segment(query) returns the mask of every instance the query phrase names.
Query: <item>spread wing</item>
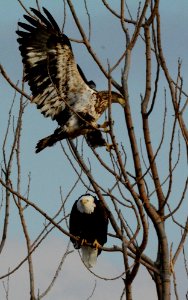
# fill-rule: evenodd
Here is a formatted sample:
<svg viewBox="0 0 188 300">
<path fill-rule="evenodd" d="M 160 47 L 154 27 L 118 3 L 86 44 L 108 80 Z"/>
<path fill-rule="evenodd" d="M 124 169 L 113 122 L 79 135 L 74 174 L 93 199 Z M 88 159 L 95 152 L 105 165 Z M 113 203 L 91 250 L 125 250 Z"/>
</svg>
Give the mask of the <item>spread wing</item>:
<svg viewBox="0 0 188 300">
<path fill-rule="evenodd" d="M 19 29 L 17 33 L 19 36 L 18 41 L 25 68 L 25 79 L 28 83 L 32 92 L 33 98 L 32 100 L 46 117 L 58 120 L 58 116 L 66 109 L 72 107 L 74 108 L 76 102 L 80 101 L 80 105 L 84 107 L 87 97 L 80 97 L 85 93 L 92 93 L 93 89 L 90 89 L 89 85 L 83 76 L 81 69 L 76 66 L 70 42 L 66 35 L 62 34 L 57 24 L 49 12 L 44 7 L 45 18 L 38 10 L 31 8 L 36 17 L 32 17 L 24 15 L 29 24 L 20 22 L 18 24 L 24 31 Z"/>
</svg>

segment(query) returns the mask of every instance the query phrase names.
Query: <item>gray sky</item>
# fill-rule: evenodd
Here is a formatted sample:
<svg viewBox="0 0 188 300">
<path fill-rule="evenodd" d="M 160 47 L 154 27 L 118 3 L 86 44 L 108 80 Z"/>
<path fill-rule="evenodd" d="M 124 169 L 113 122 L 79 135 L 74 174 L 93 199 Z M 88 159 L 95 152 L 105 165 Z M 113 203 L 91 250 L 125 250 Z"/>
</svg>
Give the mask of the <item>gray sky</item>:
<svg viewBox="0 0 188 300">
<path fill-rule="evenodd" d="M 57 125 L 50 120 L 44 119 L 33 105 L 28 104 L 24 117 L 21 151 L 22 169 L 22 194 L 26 192 L 29 172 L 31 175 L 31 186 L 30 199 L 52 216 L 61 204 L 59 187 L 62 186 L 63 194 L 65 197 L 77 178 L 63 154 L 59 144 L 52 149 L 48 149 L 37 156 L 33 151 L 38 140 L 52 132 Z M 77 253 L 74 250 L 74 254 L 70 254 L 65 262 L 64 267 L 54 287 L 46 299 L 62 300 L 87 299 L 92 292 L 96 279 L 97 281 L 96 290 L 92 299 L 104 300 L 109 299 L 119 299 L 123 288 L 123 279 L 108 281 L 97 279 L 84 268 Z M 188 57 L 187 53 L 188 39 L 188 0 L 182 0 L 166 0 L 161 2 L 161 15 L 163 31 L 163 43 L 169 69 L 176 79 L 177 63 L 179 56 L 183 61 L 182 71 L 185 87 L 188 83 Z M 108 59 L 112 65 L 117 57 L 121 55 L 124 44 L 119 22 L 115 21 L 112 26 L 112 20 L 109 13 L 104 10 L 99 0 L 90 0 L 88 2 L 92 17 L 92 45 L 105 66 Z M 0 33 L 1 37 L 0 52 L 0 62 L 5 68 L 10 78 L 15 82 L 21 78 L 22 72 L 21 58 L 18 49 L 15 32 L 18 20 L 22 20 L 23 10 L 17 1 L 7 0 L 2 0 L 0 14 Z M 36 278 L 36 287 L 41 291 L 45 290 L 65 249 L 68 239 L 54 231 L 36 252 L 34 256 L 34 263 Z M 25 248 L 16 208 L 12 203 L 9 230 L 9 239 L 0 260 L 1 271 L 0 275 L 4 274 L 9 267 L 13 268 L 24 256 Z M 143 45 L 140 41 L 133 53 L 129 84 L 130 94 L 133 101 L 133 115 L 136 119 L 139 109 L 137 103 L 140 102 L 140 93 L 144 92 L 145 84 L 143 75 L 145 70 L 142 60 L 144 54 Z M 82 46 L 73 43 L 74 53 L 77 61 L 82 67 L 88 79 L 93 79 L 96 83 L 98 89 L 107 89 L 107 81 Z M 99 258 L 95 271 L 100 276 L 111 278 L 120 275 L 123 271 L 121 258 L 119 254 L 103 253 Z M 25 264 L 15 275 L 10 278 L 10 300 L 28 299 L 28 279 L 26 275 L 27 265 Z M 143 299 L 156 299 L 154 285 L 145 271 L 141 270 L 134 287 L 134 300 Z M 0 118 L 0 126 L 1 136 L 5 132 L 7 121 L 7 114 L 14 95 L 13 91 L 0 76 L 0 101 L 1 105 Z M 38 214 L 29 209 L 28 213 L 28 227 L 33 240 L 43 227 L 43 221 Z M 41 2 L 53 15 L 60 25 L 62 24 L 63 12 L 63 1 L 53 1 L 45 0 Z M 65 28 L 66 34 L 74 38 L 79 38 L 79 34 L 69 13 L 67 11 L 67 20 Z M 181 276 L 182 264 L 177 265 L 178 273 L 177 277 L 181 279 L 179 285 L 180 298 L 184 299 L 187 282 L 185 276 Z M 82 1 L 73 1 L 83 24 L 87 29 L 87 18 Z M 83 186 L 79 184 L 73 193 L 70 202 L 67 206 L 67 211 L 80 194 L 84 192 Z M 114 112 L 115 118 L 123 119 L 115 130 L 120 132 L 124 127 L 123 115 L 118 107 Z M 100 173 L 100 165 L 96 165 L 93 172 L 100 174 L 102 183 L 108 187 L 108 178 L 104 178 L 104 174 Z M 140 1 L 128 1 L 134 18 L 136 13 L 134 7 Z M 121 66 L 113 74 L 114 78 L 120 82 Z M 0 298 L 5 299 L 4 287 L 0 283 Z M 109 1 L 115 9 L 119 9 L 118 1 Z M 152 129 L 158 137 L 155 121 Z M 154 242 L 151 238 L 150 247 L 151 256 Z M 182 166 L 181 172 L 187 172 L 187 166 Z M 165 161 L 165 157 L 161 157 L 161 169 Z M 29 6 L 35 6 L 35 1 L 29 1 Z M 160 112 L 156 111 L 156 123 Z M 178 197 L 178 192 L 174 191 L 174 198 Z M 163 88 L 160 96 L 163 100 Z M 181 173 L 177 173 L 177 178 L 181 177 Z M 91 156 L 89 149 L 86 155 Z M 140 130 L 138 122 L 136 130 Z M 106 155 L 100 150 L 101 156 Z M 184 218 L 183 213 L 178 219 Z M 18 107 L 15 103 L 15 113 Z M 19 96 L 15 99 L 19 102 Z M 12 177 L 16 175 L 14 170 Z M 174 232 L 169 233 L 173 236 Z M 11 137 L 8 142 L 11 143 Z"/>
</svg>

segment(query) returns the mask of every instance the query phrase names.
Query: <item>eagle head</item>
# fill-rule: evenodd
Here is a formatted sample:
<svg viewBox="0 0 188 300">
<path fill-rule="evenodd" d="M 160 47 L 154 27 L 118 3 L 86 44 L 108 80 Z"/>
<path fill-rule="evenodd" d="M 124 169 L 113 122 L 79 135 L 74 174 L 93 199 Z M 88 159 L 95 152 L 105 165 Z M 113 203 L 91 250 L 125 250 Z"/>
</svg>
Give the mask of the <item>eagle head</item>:
<svg viewBox="0 0 188 300">
<path fill-rule="evenodd" d="M 111 94 L 112 99 L 112 103 L 119 103 L 121 106 L 125 107 L 126 103 L 125 97 L 124 99 L 123 96 L 116 92 L 112 91 Z"/>
<path fill-rule="evenodd" d="M 88 194 L 81 196 L 78 200 L 77 204 L 77 208 L 79 212 L 89 214 L 93 213 L 96 206 L 94 197 Z"/>
</svg>

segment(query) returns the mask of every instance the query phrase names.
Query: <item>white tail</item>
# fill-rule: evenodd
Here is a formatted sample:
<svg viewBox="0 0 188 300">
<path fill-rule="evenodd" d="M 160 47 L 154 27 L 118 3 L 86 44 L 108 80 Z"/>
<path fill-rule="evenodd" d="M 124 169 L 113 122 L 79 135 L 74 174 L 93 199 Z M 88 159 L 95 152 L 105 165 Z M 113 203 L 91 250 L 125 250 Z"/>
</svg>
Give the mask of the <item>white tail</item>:
<svg viewBox="0 0 188 300">
<path fill-rule="evenodd" d="M 92 248 L 88 246 L 82 246 L 82 259 L 84 263 L 87 266 L 85 267 L 92 268 L 96 263 L 97 259 L 98 249 Z"/>
</svg>

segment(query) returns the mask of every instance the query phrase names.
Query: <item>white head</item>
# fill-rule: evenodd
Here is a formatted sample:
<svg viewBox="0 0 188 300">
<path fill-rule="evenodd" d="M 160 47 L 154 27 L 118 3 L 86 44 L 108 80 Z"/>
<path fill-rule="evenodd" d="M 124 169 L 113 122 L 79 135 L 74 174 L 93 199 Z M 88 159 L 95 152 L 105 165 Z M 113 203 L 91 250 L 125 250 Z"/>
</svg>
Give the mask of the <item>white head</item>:
<svg viewBox="0 0 188 300">
<path fill-rule="evenodd" d="M 78 200 L 77 204 L 77 208 L 81 213 L 85 213 L 89 214 L 93 213 L 94 209 L 95 209 L 96 205 L 94 201 L 94 197 L 90 195 L 84 195 Z"/>
</svg>

